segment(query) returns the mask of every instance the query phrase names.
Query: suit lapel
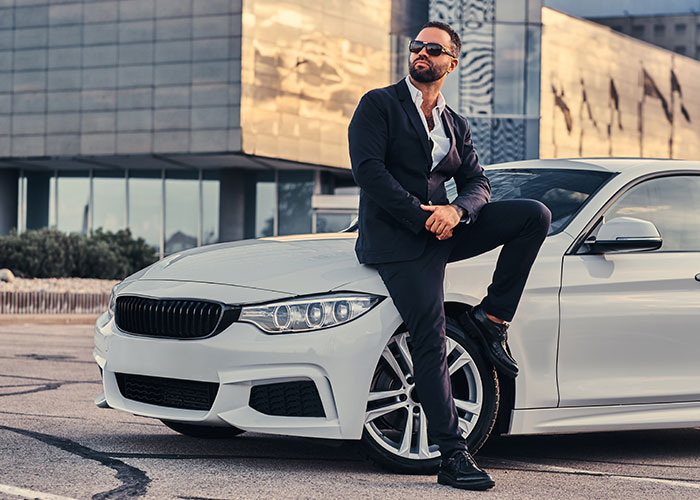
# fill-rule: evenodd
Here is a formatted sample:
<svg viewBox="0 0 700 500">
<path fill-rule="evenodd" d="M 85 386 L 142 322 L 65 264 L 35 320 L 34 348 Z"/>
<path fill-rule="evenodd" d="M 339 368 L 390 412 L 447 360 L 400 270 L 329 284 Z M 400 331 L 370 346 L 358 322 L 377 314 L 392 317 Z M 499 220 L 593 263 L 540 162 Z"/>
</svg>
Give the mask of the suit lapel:
<svg viewBox="0 0 700 500">
<path fill-rule="evenodd" d="M 411 123 L 419 139 L 428 160 L 432 160 L 432 154 L 425 129 L 414 102 L 413 102 L 405 80 L 402 80 L 396 84 L 397 94 L 404 110 L 408 116 Z"/>
</svg>

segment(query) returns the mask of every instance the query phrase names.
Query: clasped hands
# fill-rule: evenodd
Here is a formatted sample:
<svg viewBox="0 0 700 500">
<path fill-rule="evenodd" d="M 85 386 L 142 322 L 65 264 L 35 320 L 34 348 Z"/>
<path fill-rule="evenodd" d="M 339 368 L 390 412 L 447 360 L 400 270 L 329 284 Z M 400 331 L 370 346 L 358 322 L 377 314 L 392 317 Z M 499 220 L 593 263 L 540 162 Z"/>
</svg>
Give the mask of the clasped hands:
<svg viewBox="0 0 700 500">
<path fill-rule="evenodd" d="M 460 215 L 455 207 L 451 205 L 426 205 L 420 204 L 421 209 L 432 213 L 425 223 L 425 229 L 435 234 L 438 240 L 445 240 L 452 237 L 454 227 L 459 223 L 461 219 Z"/>
</svg>

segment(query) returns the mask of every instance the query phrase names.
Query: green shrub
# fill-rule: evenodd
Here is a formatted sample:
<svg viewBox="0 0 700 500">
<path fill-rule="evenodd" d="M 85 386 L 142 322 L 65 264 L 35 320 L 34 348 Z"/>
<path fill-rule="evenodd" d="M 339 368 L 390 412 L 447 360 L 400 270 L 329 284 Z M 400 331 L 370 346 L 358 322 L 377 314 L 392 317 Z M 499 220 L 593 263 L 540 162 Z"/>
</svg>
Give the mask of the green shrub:
<svg viewBox="0 0 700 500">
<path fill-rule="evenodd" d="M 0 236 L 0 268 L 8 268 L 19 276 L 39 278 L 64 277 L 98 278 L 105 279 L 121 279 L 157 261 L 155 250 L 147 244 L 143 238 L 133 238 L 129 230 L 120 230 L 114 233 L 100 229 L 87 236 L 74 233 L 66 234 L 53 229 L 44 228 L 18 234 L 14 231 L 6 236 Z"/>
</svg>

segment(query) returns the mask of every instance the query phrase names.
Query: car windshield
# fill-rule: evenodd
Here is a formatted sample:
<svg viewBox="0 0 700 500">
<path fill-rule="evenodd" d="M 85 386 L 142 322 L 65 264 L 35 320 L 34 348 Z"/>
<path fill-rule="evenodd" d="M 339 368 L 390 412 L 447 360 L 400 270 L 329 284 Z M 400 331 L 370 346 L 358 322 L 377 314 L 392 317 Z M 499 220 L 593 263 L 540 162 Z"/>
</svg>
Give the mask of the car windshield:
<svg viewBox="0 0 700 500">
<path fill-rule="evenodd" d="M 500 169 L 485 171 L 492 187 L 491 201 L 525 198 L 538 200 L 547 206 L 552 213 L 552 223 L 548 234 L 554 234 L 562 230 L 569 222 L 590 196 L 606 182 L 613 175 L 608 172 L 566 169 Z"/>
<path fill-rule="evenodd" d="M 552 213 L 552 221 L 548 235 L 556 234 L 564 228 L 592 194 L 614 175 L 609 172 L 557 168 L 549 169 L 538 169 L 529 170 L 523 169 L 497 169 L 487 170 L 486 174 L 491 184 L 491 201 L 525 198 L 538 200 L 546 205 Z M 448 198 L 451 202 L 457 195 L 456 187 L 453 180 L 448 180 L 446 184 Z M 341 232 L 353 232 L 357 230 L 357 218 L 351 225 Z"/>
</svg>

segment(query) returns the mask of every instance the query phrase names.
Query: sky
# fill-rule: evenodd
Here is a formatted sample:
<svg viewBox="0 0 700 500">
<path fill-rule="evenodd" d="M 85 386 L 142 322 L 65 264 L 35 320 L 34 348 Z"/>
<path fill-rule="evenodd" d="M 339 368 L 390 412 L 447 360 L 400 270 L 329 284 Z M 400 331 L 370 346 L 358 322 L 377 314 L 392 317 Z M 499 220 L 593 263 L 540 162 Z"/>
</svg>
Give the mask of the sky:
<svg viewBox="0 0 700 500">
<path fill-rule="evenodd" d="M 578 0 L 543 0 L 545 6 L 551 7 L 579 17 L 599 17 L 631 15 L 652 15 L 667 14 L 700 13 L 700 0 L 588 0 L 584 1 Z"/>
</svg>

